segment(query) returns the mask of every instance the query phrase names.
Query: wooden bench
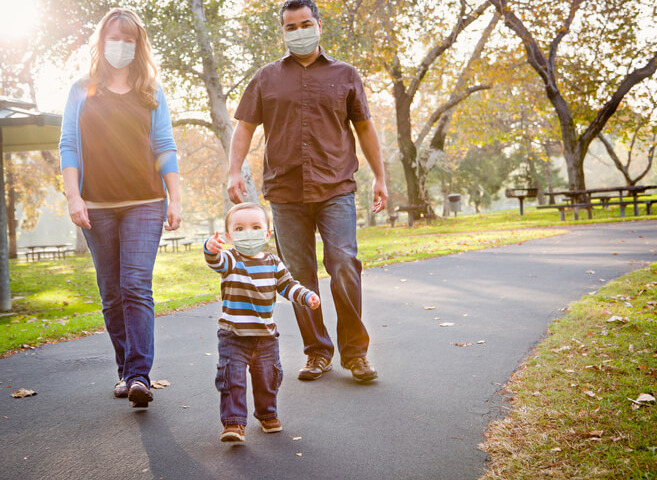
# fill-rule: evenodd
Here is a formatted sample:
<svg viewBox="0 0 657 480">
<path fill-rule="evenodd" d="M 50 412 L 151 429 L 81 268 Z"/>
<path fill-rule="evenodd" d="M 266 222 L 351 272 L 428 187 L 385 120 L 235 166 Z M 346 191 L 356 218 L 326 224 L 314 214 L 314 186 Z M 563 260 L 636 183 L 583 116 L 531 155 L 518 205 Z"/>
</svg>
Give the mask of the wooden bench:
<svg viewBox="0 0 657 480">
<path fill-rule="evenodd" d="M 432 220 L 437 219 L 437 216 L 431 212 L 427 212 L 426 206 L 405 206 L 404 205 L 395 207 L 394 212 L 406 212 L 408 216 L 408 226 L 412 227 L 415 220 L 420 218 L 424 218 L 427 224 L 430 225 Z M 394 221 L 390 221 L 393 225 L 394 228 Z"/>
<path fill-rule="evenodd" d="M 160 242 L 158 248 L 159 251 L 161 252 L 163 249 L 166 253 L 167 251 L 168 243 L 164 242 Z"/>
<path fill-rule="evenodd" d="M 193 241 L 189 240 L 187 240 L 182 242 L 181 241 L 181 245 L 185 248 L 185 251 L 189 251 L 191 248 L 192 243 L 193 245 Z"/>
</svg>

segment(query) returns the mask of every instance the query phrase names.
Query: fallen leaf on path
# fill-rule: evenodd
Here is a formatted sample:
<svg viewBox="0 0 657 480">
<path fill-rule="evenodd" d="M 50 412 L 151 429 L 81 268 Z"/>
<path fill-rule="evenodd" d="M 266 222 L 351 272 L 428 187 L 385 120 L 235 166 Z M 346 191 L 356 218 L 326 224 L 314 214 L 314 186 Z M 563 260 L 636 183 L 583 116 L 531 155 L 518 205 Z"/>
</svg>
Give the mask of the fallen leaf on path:
<svg viewBox="0 0 657 480">
<path fill-rule="evenodd" d="M 400 282 L 405 282 L 408 280 L 406 279 L 400 279 Z"/>
<path fill-rule="evenodd" d="M 461 343 L 455 343 L 454 345 L 459 347 L 463 347 L 472 346 L 473 344 L 469 342 L 465 342 Z"/>
<path fill-rule="evenodd" d="M 151 381 L 151 388 L 158 389 L 162 389 L 167 387 L 171 385 L 171 383 L 167 380 L 162 379 L 164 380 L 157 380 Z"/>
<path fill-rule="evenodd" d="M 292 437 L 292 440 L 295 441 L 301 440 L 303 438 L 300 436 L 295 436 L 297 437 Z"/>
<path fill-rule="evenodd" d="M 37 395 L 37 392 L 35 391 L 23 388 L 21 388 L 15 392 L 14 392 L 10 395 L 15 398 L 23 398 L 31 396 Z"/>
<path fill-rule="evenodd" d="M 298 457 L 302 457 L 300 456 L 304 455 L 300 452 L 296 453 L 297 458 Z"/>
<path fill-rule="evenodd" d="M 593 270 L 588 270 L 587 269 L 586 274 L 595 274 L 595 271 Z"/>
<path fill-rule="evenodd" d="M 484 340 L 480 340 L 476 342 L 478 343 L 477 344 L 483 345 L 481 344 L 486 344 L 486 341 Z"/>
<path fill-rule="evenodd" d="M 436 306 L 424 306 L 424 309 L 427 310 L 433 310 L 437 308 Z"/>
<path fill-rule="evenodd" d="M 455 325 L 455 323 L 451 322 L 444 322 L 439 324 L 440 327 L 450 327 Z"/>
</svg>

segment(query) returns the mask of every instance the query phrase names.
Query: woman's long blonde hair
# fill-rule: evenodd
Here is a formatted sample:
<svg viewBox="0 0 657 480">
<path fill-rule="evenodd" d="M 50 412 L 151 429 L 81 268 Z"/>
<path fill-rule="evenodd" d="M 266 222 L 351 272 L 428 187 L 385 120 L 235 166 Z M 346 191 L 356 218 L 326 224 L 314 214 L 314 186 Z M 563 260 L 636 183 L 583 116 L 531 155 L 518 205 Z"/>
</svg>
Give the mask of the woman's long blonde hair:
<svg viewBox="0 0 657 480">
<path fill-rule="evenodd" d="M 115 20 L 119 22 L 119 27 L 122 32 L 134 36 L 136 40 L 134 60 L 129 64 L 129 82 L 139 97 L 141 104 L 150 109 L 157 109 L 157 101 L 155 96 L 157 68 L 152 55 L 151 46 L 146 32 L 138 15 L 131 10 L 120 8 L 114 8 L 107 13 L 99 23 L 91 41 L 91 62 L 89 74 L 89 86 L 91 95 L 108 84 L 110 77 L 110 66 L 105 57 L 105 36 L 108 25 Z"/>
</svg>

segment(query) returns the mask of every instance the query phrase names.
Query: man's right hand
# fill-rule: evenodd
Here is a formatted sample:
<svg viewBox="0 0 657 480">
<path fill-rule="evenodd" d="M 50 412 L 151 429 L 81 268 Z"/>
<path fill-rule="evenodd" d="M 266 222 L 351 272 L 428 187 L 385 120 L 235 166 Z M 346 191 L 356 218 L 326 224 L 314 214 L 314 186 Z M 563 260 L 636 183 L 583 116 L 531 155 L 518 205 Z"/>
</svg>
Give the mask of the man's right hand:
<svg viewBox="0 0 657 480">
<path fill-rule="evenodd" d="M 241 204 L 247 193 L 244 180 L 240 172 L 235 174 L 230 174 L 228 178 L 228 194 L 231 201 L 235 204 Z"/>
</svg>

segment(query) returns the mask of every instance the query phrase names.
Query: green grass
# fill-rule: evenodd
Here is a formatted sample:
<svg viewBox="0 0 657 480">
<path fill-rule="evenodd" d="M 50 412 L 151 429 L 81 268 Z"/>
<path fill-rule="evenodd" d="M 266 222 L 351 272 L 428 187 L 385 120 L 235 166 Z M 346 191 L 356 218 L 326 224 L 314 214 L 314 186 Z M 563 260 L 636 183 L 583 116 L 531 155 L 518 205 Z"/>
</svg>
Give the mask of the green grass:
<svg viewBox="0 0 657 480">
<path fill-rule="evenodd" d="M 567 315 L 553 322 L 547 338 L 513 376 L 506 388 L 513 397 L 511 415 L 492 424 L 481 447 L 491 456 L 490 469 L 480 480 L 517 479 L 587 479 L 657 479 L 657 404 L 633 409 L 633 401 L 642 393 L 657 394 L 657 263 L 647 268 L 630 274 L 611 282 L 597 293 L 572 304 Z M 620 317 L 621 321 L 607 321 L 614 316 Z"/>
<path fill-rule="evenodd" d="M 73 338 L 103 329 L 103 323 L 93 264 L 89 256 L 74 256 L 62 261 L 45 261 L 33 263 L 13 261 L 9 264 L 13 299 L 11 313 L 0 318 L 0 354 L 4 355 L 21 348 L 28 348 L 39 344 Z M 358 230 L 359 257 L 366 268 L 521 242 L 562 233 L 556 226 L 618 221 L 618 209 L 596 210 L 594 220 L 560 222 L 558 213 L 527 208 L 524 217 L 519 216 L 517 209 L 483 214 L 444 218 L 427 225 L 417 222 L 412 229 L 400 223 L 394 230 L 387 225 Z M 156 314 L 160 315 L 219 300 L 219 277 L 205 266 L 200 247 L 196 244 L 194 252 L 159 253 L 154 272 L 154 299 L 156 303 Z M 319 243 L 318 255 L 321 266 L 322 251 Z M 320 276 L 326 276 L 325 271 L 320 267 Z"/>
</svg>

